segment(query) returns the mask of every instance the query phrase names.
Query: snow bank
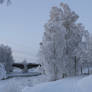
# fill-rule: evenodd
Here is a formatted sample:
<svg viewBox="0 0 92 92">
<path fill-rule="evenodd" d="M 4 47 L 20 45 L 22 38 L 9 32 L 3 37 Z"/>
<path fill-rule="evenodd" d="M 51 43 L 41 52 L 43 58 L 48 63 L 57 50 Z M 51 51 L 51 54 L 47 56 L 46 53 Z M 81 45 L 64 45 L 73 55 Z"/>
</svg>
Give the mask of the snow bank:
<svg viewBox="0 0 92 92">
<path fill-rule="evenodd" d="M 15 73 L 21 73 L 22 71 L 22 69 L 18 68 L 14 68 L 13 71 Z"/>
</svg>

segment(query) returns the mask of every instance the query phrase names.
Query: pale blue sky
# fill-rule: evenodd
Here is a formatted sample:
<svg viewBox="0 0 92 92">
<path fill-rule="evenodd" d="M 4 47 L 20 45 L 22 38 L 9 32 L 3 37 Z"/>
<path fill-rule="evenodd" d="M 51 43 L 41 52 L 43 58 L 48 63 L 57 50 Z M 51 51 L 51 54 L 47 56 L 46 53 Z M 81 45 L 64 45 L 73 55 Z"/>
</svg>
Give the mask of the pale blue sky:
<svg viewBox="0 0 92 92">
<path fill-rule="evenodd" d="M 89 31 L 90 32 L 92 32 L 91 28 L 92 16 L 92 0 L 12 0 L 12 4 L 8 7 L 4 4 L 5 5 L 0 6 L 0 44 L 7 44 L 12 47 L 12 48 L 14 52 L 13 54 L 17 61 L 20 61 L 26 58 L 31 61 L 31 59 L 34 59 L 39 49 L 39 44 L 42 38 L 43 33 L 44 29 L 43 25 L 48 21 L 49 17 L 49 12 L 52 6 L 59 6 L 60 2 L 62 1 L 68 3 L 71 9 L 75 11 L 80 17 L 79 21 L 83 23 Z"/>
</svg>

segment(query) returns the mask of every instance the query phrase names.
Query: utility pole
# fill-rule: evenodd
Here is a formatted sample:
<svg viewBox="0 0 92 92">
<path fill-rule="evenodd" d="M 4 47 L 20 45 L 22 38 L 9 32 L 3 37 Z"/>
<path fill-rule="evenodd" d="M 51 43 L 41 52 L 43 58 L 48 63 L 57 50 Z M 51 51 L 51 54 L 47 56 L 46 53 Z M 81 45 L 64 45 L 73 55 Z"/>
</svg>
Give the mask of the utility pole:
<svg viewBox="0 0 92 92">
<path fill-rule="evenodd" d="M 74 59 L 75 63 L 75 68 L 74 66 L 75 70 L 75 75 L 76 77 L 77 69 L 77 59 L 75 55 L 75 61 Z"/>
</svg>

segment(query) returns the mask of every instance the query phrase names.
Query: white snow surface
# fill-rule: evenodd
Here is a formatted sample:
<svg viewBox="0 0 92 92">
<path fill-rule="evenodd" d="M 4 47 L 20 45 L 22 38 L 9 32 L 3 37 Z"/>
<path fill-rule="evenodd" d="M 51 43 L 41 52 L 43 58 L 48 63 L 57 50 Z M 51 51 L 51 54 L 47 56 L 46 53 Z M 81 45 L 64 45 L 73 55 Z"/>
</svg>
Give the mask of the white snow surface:
<svg viewBox="0 0 92 92">
<path fill-rule="evenodd" d="M 79 77 L 67 78 L 53 82 L 50 82 L 42 84 L 32 87 L 25 87 L 22 92 L 92 92 L 92 74 L 91 76 L 85 77 Z"/>
<path fill-rule="evenodd" d="M 91 88 L 92 84 L 92 75 L 88 76 L 82 76 L 72 77 L 66 78 L 59 80 L 51 82 L 46 82 L 46 80 L 47 80 L 45 76 L 41 75 L 42 76 L 28 77 L 21 77 L 13 78 L 5 80 L 1 80 L 0 83 L 0 92 L 92 92 L 92 86 Z M 41 83 L 44 82 L 46 83 Z"/>
<path fill-rule="evenodd" d="M 78 87 L 80 90 L 80 92 L 92 92 L 92 75 L 87 77 L 86 77 L 79 81 L 78 83 Z"/>
</svg>

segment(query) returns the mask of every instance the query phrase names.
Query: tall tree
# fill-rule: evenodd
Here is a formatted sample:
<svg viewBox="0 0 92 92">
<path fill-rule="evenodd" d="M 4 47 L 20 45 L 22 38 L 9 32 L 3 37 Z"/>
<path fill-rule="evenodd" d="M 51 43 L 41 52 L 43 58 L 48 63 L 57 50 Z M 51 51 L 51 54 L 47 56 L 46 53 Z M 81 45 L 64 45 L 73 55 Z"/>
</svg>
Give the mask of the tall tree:
<svg viewBox="0 0 92 92">
<path fill-rule="evenodd" d="M 66 74 L 67 72 L 67 75 L 76 75 L 77 71 L 77 67 L 80 65 L 78 65 L 81 61 L 78 60 L 79 55 L 78 54 L 79 51 L 80 53 L 79 46 L 81 46 L 80 44 L 82 43 L 82 39 L 84 35 L 85 32 L 86 34 L 86 30 L 84 29 L 82 28 L 84 28 L 80 23 L 76 23 L 77 19 L 78 21 L 79 16 L 73 11 L 71 11 L 71 10 L 67 4 L 61 3 L 62 8 L 63 6 L 63 11 L 64 17 L 62 23 L 66 29 L 66 37 L 65 35 L 66 43 L 66 47 L 64 51 L 64 57 L 65 67 L 64 65 L 65 69 L 64 68 Z M 84 50 L 85 52 L 85 49 Z"/>
<path fill-rule="evenodd" d="M 50 13 L 50 18 L 47 24 L 45 24 L 45 30 L 42 42 L 40 45 L 41 45 L 41 49 L 40 49 L 42 65 L 43 65 L 45 73 L 50 76 L 51 80 L 55 80 L 61 78 L 62 74 L 72 75 L 76 74 L 77 70 L 77 65 L 80 61 L 78 60 L 79 56 L 78 51 L 79 53 L 79 47 L 82 42 L 83 34 L 84 33 L 87 31 L 81 28 L 83 27 L 81 25 L 76 23 L 76 22 L 79 17 L 74 11 L 71 11 L 71 10 L 67 4 L 61 3 L 61 8 L 56 7 L 52 7 L 52 9 Z"/>
<path fill-rule="evenodd" d="M 61 73 L 62 75 L 61 71 L 62 73 L 61 69 L 62 70 L 61 68 L 63 59 L 62 56 L 63 58 L 63 49 L 65 48 L 65 44 L 66 42 L 64 36 L 65 38 L 66 31 L 63 25 L 62 26 L 62 21 L 59 20 L 63 17 L 62 16 L 61 17 L 62 13 L 61 9 L 56 8 L 58 7 L 53 7 L 50 14 L 50 19 L 46 25 L 45 23 L 45 30 L 43 40 L 41 45 L 41 49 L 42 55 L 44 60 L 42 61 L 46 74 L 50 76 L 49 77 L 52 79 L 50 80 L 55 80 L 62 76 Z"/>
</svg>

